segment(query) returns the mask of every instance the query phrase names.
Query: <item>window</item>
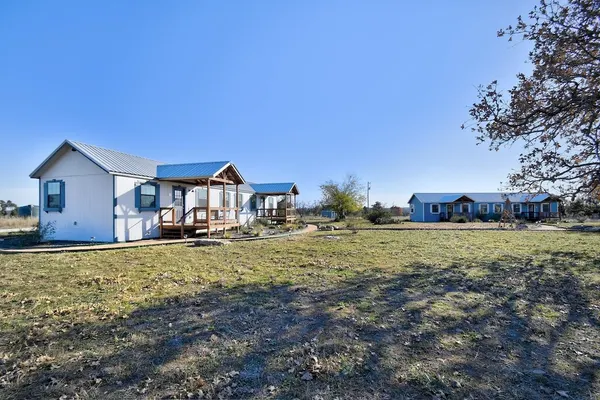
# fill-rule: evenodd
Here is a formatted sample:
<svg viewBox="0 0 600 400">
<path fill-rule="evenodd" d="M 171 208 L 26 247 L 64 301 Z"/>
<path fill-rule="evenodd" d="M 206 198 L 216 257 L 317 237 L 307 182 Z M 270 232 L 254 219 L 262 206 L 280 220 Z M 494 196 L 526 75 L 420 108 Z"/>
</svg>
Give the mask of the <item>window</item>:
<svg viewBox="0 0 600 400">
<path fill-rule="evenodd" d="M 52 180 L 44 183 L 44 211 L 48 212 L 51 211 L 55 211 L 62 212 L 62 210 L 65 206 L 65 186 L 64 181 L 60 180 Z"/>
<path fill-rule="evenodd" d="M 550 211 L 550 204 L 548 203 L 543 203 L 542 206 L 542 212 L 545 213 L 549 213 Z"/>
<path fill-rule="evenodd" d="M 225 207 L 230 208 L 231 206 L 231 194 L 230 192 L 226 192 L 226 202 Z"/>
<path fill-rule="evenodd" d="M 139 184 L 135 188 L 135 205 L 138 211 L 154 211 L 158 210 L 160 206 L 159 203 L 160 196 L 159 193 L 159 185 L 154 182 L 147 182 Z"/>
<path fill-rule="evenodd" d="M 47 199 L 47 204 L 48 208 L 60 208 L 60 182 L 48 182 Z"/>
<path fill-rule="evenodd" d="M 513 203 L 512 208 L 513 206 L 513 213 L 521 213 L 521 204 L 519 203 Z"/>
<path fill-rule="evenodd" d="M 207 207 L 207 188 L 197 188 L 196 191 L 196 206 L 199 207 Z"/>
<path fill-rule="evenodd" d="M 470 204 L 468 203 L 462 203 L 462 213 L 470 213 Z"/>
<path fill-rule="evenodd" d="M 486 202 L 486 204 L 480 204 L 479 206 L 479 210 L 481 214 L 488 214 L 489 212 L 489 206 Z"/>
<path fill-rule="evenodd" d="M 410 213 L 413 214 L 414 214 L 415 210 L 414 204 L 411 204 L 410 207 Z"/>
<path fill-rule="evenodd" d="M 252 195 L 250 198 L 250 209 L 251 211 L 255 211 L 257 207 L 257 200 L 256 195 Z"/>
<path fill-rule="evenodd" d="M 271 195 L 268 199 L 268 200 L 269 207 L 267 208 L 273 209 L 274 207 L 274 199 Z"/>
<path fill-rule="evenodd" d="M 141 187 L 141 195 L 140 208 L 155 208 L 156 204 L 156 187 L 151 184 L 142 184 Z"/>
<path fill-rule="evenodd" d="M 439 214 L 440 212 L 440 205 L 438 204 L 431 204 L 430 207 L 431 213 L 434 214 Z"/>
<path fill-rule="evenodd" d="M 503 209 L 503 205 L 499 203 L 495 204 L 494 205 L 494 213 L 497 214 L 501 214 Z"/>
<path fill-rule="evenodd" d="M 239 193 L 238 195 L 237 206 L 238 208 L 242 208 L 244 203 L 243 198 L 244 197 L 242 193 Z"/>
</svg>

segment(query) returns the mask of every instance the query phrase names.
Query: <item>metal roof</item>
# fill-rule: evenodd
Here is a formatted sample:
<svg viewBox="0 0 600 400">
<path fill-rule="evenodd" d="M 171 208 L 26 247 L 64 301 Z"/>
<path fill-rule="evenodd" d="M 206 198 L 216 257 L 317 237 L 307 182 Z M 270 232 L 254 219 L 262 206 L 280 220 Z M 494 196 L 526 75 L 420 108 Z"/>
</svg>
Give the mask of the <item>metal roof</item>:
<svg viewBox="0 0 600 400">
<path fill-rule="evenodd" d="M 258 193 L 270 194 L 277 193 L 290 193 L 296 186 L 296 192 L 298 192 L 297 188 L 295 183 L 291 182 L 292 183 L 252 183 L 250 184 L 257 194 Z"/>
<path fill-rule="evenodd" d="M 478 203 L 503 203 L 507 198 L 512 202 L 520 203 L 533 202 L 539 202 L 544 201 L 554 196 L 547 193 L 540 194 L 528 193 L 494 192 L 496 193 L 414 193 L 409 200 L 409 203 L 412 197 L 417 197 L 422 203 L 451 203 L 464 196 L 469 198 Z"/>
<path fill-rule="evenodd" d="M 78 151 L 87 158 L 104 170 L 110 173 L 139 176 L 151 178 L 155 178 L 157 166 L 164 163 L 157 161 L 121 152 L 70 140 L 66 140 L 30 174 L 30 177 L 35 178 L 39 177 L 39 173 L 44 166 L 62 149 L 67 145 Z"/>
<path fill-rule="evenodd" d="M 255 191 L 249 183 L 239 184 L 239 190 L 240 192 L 249 193 L 255 193 Z M 236 186 L 234 185 L 227 185 L 227 190 L 235 190 Z"/>
<path fill-rule="evenodd" d="M 214 162 L 205 162 L 181 164 L 165 164 L 157 166 L 156 177 L 159 179 L 182 178 L 208 178 L 213 177 L 230 164 L 230 161 L 218 161 Z"/>
</svg>

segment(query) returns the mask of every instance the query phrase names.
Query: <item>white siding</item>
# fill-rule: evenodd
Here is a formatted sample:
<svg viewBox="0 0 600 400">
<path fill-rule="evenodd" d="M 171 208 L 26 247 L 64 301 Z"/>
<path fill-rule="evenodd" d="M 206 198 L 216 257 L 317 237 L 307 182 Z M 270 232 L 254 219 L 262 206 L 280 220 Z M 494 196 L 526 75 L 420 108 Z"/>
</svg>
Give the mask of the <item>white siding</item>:
<svg viewBox="0 0 600 400">
<path fill-rule="evenodd" d="M 55 233 L 51 239 L 58 240 L 87 241 L 109 242 L 113 241 L 112 206 L 113 202 L 112 185 L 112 176 L 100 168 L 80 153 L 67 149 L 53 162 L 45 168 L 40 178 L 40 223 L 45 224 L 53 221 L 55 228 Z M 61 212 L 47 212 L 43 211 L 44 203 L 44 182 L 55 179 L 65 182 L 65 206 Z"/>
<path fill-rule="evenodd" d="M 135 191 L 136 183 L 140 184 L 148 181 L 148 179 L 119 176 L 115 176 L 115 195 L 117 199 L 117 205 L 115 208 L 115 235 L 118 242 L 127 241 L 132 241 L 159 237 L 159 211 L 139 211 L 135 206 Z M 171 207 L 173 204 L 173 186 L 182 186 L 186 188 L 186 211 L 195 205 L 195 193 L 191 190 L 195 187 L 170 182 L 160 181 L 160 207 Z"/>
</svg>

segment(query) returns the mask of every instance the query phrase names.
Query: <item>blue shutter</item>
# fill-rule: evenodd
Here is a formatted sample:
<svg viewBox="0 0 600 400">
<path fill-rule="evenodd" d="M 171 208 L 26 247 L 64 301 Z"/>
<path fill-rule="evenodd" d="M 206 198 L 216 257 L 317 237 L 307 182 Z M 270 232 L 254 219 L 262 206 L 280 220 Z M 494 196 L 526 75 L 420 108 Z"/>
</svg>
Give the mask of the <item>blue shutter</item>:
<svg viewBox="0 0 600 400">
<path fill-rule="evenodd" d="M 159 184 L 155 184 L 155 210 L 159 210 L 160 206 L 160 186 Z M 185 190 L 183 193 L 184 197 L 185 195 Z"/>
<path fill-rule="evenodd" d="M 65 207 L 65 183 L 64 181 L 60 181 L 60 202 L 61 212 Z"/>
<path fill-rule="evenodd" d="M 43 207 L 44 211 L 48 211 L 48 182 L 44 182 L 43 189 Z"/>
<path fill-rule="evenodd" d="M 134 189 L 135 199 L 135 208 L 137 208 L 139 212 L 140 211 L 141 205 L 141 185 L 137 185 Z"/>
</svg>

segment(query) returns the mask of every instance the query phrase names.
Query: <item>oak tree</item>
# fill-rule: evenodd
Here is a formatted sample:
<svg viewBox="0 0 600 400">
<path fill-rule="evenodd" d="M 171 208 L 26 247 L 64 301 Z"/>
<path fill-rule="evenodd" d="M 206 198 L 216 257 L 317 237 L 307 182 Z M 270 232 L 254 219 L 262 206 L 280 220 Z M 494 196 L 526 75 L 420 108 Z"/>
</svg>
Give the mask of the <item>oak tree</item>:
<svg viewBox="0 0 600 400">
<path fill-rule="evenodd" d="M 491 150 L 498 150 L 506 145 L 521 144 L 524 151 L 519 155 L 520 168 L 508 175 L 508 186 L 519 191 L 546 191 L 551 189 L 571 198 L 591 198 L 600 196 L 600 0 L 571 0 L 565 1 L 543 0 L 525 18 L 519 17 L 516 25 L 498 31 L 498 37 L 507 37 L 509 41 L 520 39 L 533 45 L 529 54 L 532 70 L 531 74 L 519 73 L 516 85 L 506 92 L 502 91 L 497 81 L 479 88 L 477 102 L 469 109 L 472 120 L 471 129 L 476 132 L 478 143 L 487 143 Z"/>
</svg>

